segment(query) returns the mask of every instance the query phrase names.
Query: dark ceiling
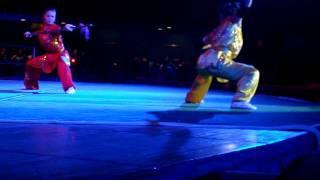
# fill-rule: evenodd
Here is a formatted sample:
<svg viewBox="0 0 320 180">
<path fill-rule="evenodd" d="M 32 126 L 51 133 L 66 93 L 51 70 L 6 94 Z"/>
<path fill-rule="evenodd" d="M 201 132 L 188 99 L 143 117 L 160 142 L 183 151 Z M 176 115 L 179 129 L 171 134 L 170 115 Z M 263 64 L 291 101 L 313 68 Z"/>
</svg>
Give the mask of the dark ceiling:
<svg viewBox="0 0 320 180">
<path fill-rule="evenodd" d="M 51 6 L 57 7 L 59 13 L 59 17 L 64 18 L 76 18 L 85 19 L 91 21 L 101 22 L 126 23 L 156 24 L 163 23 L 205 26 L 217 15 L 217 5 L 220 0 L 134 0 L 106 0 L 108 1 L 98 0 L 83 1 L 59 0 L 1 0 L 0 5 L 0 13 L 15 13 L 35 16 L 39 15 L 44 7 Z M 306 22 L 311 19 L 315 20 L 320 17 L 319 13 L 317 13 L 320 2 L 316 0 L 255 0 L 251 14 L 261 19 L 261 21 L 278 21 L 295 22 L 297 21 Z"/>
</svg>

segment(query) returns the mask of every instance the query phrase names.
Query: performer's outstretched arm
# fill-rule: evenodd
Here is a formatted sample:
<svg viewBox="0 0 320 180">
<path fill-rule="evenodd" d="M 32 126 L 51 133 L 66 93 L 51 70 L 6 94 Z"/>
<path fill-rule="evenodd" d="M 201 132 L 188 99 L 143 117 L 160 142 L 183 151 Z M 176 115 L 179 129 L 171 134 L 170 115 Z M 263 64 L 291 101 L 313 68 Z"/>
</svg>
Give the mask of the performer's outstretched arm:
<svg viewBox="0 0 320 180">
<path fill-rule="evenodd" d="M 251 8 L 253 1 L 254 0 L 244 0 L 244 6 L 247 8 Z"/>
<path fill-rule="evenodd" d="M 28 31 L 24 34 L 26 38 L 28 38 L 39 35 L 40 34 L 60 34 L 62 30 L 63 31 L 70 31 L 70 32 L 77 28 L 78 27 L 71 24 L 67 24 L 62 28 L 56 28 L 48 30 L 40 30 L 32 32 Z"/>
<path fill-rule="evenodd" d="M 80 29 L 80 32 L 83 37 L 87 40 L 89 40 L 90 36 L 89 26 L 88 28 L 88 26 L 81 23 L 77 26 L 71 24 L 67 24 L 61 28 L 57 28 L 49 30 L 42 30 L 34 31 L 32 32 L 28 31 L 24 33 L 25 38 L 31 38 L 39 35 L 40 34 L 50 34 L 54 35 L 61 34 L 62 31 L 66 31 L 71 32 L 75 30 L 76 29 Z"/>
</svg>

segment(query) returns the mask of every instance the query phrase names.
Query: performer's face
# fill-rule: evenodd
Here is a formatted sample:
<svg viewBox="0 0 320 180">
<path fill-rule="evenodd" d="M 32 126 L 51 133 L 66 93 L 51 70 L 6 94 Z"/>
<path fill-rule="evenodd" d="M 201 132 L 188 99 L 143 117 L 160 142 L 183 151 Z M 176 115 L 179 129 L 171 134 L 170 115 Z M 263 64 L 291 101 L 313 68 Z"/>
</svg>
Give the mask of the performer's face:
<svg viewBox="0 0 320 180">
<path fill-rule="evenodd" d="M 52 10 L 48 10 L 48 12 L 47 10 L 43 16 L 44 23 L 49 24 L 54 24 L 56 17 L 56 11 Z"/>
</svg>

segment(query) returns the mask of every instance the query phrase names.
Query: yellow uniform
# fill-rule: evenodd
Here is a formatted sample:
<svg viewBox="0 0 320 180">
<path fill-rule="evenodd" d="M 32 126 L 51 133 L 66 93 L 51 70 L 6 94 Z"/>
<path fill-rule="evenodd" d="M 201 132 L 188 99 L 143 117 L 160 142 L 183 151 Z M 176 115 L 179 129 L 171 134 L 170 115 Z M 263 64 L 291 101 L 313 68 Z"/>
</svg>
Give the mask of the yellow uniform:
<svg viewBox="0 0 320 180">
<path fill-rule="evenodd" d="M 259 80 L 259 71 L 252 66 L 232 61 L 237 57 L 241 50 L 243 45 L 242 25 L 242 19 L 235 20 L 232 16 L 223 20 L 220 25 L 204 38 L 204 43 L 209 44 L 209 48 L 202 54 L 200 56 L 197 63 L 197 68 L 199 73 L 194 82 L 191 89 L 186 98 L 186 102 L 193 103 L 200 103 L 208 91 L 212 81 L 213 77 L 216 77 L 219 82 L 228 82 L 228 80 L 238 81 L 237 87 L 237 91 L 232 101 L 244 101 L 249 102 L 255 93 Z"/>
</svg>

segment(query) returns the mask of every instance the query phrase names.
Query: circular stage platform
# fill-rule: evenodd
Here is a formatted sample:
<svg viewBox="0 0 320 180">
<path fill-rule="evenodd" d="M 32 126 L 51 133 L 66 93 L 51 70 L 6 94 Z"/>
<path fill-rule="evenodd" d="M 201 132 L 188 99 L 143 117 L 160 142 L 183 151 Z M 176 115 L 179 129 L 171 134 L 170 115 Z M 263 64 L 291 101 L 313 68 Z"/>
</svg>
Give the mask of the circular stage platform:
<svg viewBox="0 0 320 180">
<path fill-rule="evenodd" d="M 213 173 L 238 172 L 262 173 L 271 177 L 277 177 L 282 173 L 283 167 L 290 164 L 293 160 L 311 153 L 317 149 L 317 127 L 320 122 L 320 104 L 286 97 L 279 97 L 257 94 L 252 103 L 258 106 L 258 110 L 253 112 L 238 110 L 231 110 L 229 107 L 232 96 L 232 92 L 213 91 L 208 93 L 204 104 L 196 105 L 184 104 L 184 98 L 188 89 L 182 88 L 140 85 L 132 85 L 85 83 L 77 83 L 77 93 L 72 95 L 64 94 L 59 82 L 41 82 L 41 91 L 30 91 L 22 90 L 22 81 L 11 81 L 1 80 L 0 85 L 0 177 L 23 177 L 38 178 L 55 177 L 59 178 L 112 177 L 156 177 L 160 178 L 177 177 L 198 177 Z"/>
</svg>

